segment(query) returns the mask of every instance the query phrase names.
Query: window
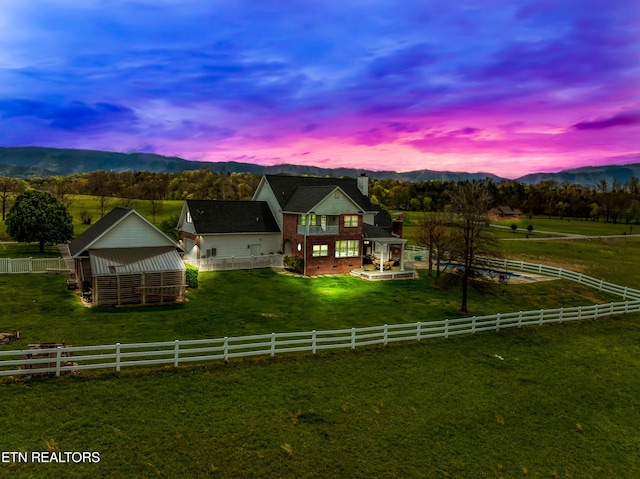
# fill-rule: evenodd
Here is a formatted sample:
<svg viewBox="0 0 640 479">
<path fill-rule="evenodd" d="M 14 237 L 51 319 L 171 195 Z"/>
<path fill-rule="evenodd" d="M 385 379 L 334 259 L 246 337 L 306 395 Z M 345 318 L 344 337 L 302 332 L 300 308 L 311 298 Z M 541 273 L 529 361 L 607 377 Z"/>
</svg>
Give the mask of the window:
<svg viewBox="0 0 640 479">
<path fill-rule="evenodd" d="M 316 225 L 316 215 L 314 214 L 311 214 L 307 215 L 300 215 L 299 220 L 300 218 L 300 225 L 307 225 L 307 220 L 309 225 L 314 226 Z"/>
<path fill-rule="evenodd" d="M 315 257 L 326 256 L 328 256 L 328 246 L 327 244 L 323 244 L 321 245 L 313 245 L 313 251 L 312 255 Z"/>
<path fill-rule="evenodd" d="M 190 211 L 187 211 L 186 214 L 186 222 L 188 223 L 192 223 L 192 219 Z"/>
<path fill-rule="evenodd" d="M 343 240 L 339 241 L 336 241 L 336 250 L 335 257 L 352 257 L 359 256 L 359 240 Z"/>
<path fill-rule="evenodd" d="M 357 227 L 359 222 L 359 218 L 358 215 L 345 215 L 344 218 L 344 227 Z"/>
</svg>

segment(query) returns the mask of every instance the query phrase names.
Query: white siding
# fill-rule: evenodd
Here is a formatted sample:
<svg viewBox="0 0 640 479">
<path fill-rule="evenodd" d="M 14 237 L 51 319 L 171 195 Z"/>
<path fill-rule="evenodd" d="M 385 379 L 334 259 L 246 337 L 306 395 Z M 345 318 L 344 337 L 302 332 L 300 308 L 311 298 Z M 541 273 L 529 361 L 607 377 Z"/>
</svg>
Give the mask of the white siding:
<svg viewBox="0 0 640 479">
<path fill-rule="evenodd" d="M 260 234 L 239 234 L 203 235 L 201 243 L 201 258 L 204 258 L 208 249 L 216 248 L 216 257 L 231 257 L 250 256 L 252 251 L 251 245 L 261 245 L 259 248 L 260 254 L 267 255 L 271 253 L 276 254 L 281 249 L 280 240 L 280 233 L 264 233 Z M 254 252 L 257 248 L 254 246 Z"/>
<path fill-rule="evenodd" d="M 197 258 L 197 250 L 196 245 L 194 240 L 186 239 L 184 241 L 185 256 L 184 254 L 185 259 L 196 260 Z"/>
<path fill-rule="evenodd" d="M 373 225 L 375 224 L 374 222 L 376 213 L 366 213 L 364 216 L 364 220 L 363 220 L 365 224 Z"/>
<path fill-rule="evenodd" d="M 252 197 L 252 201 L 265 201 L 267 202 L 276 221 L 281 231 L 282 231 L 283 227 L 283 218 L 282 211 L 278 202 L 270 186 L 263 177 L 253 198 Z"/>
<path fill-rule="evenodd" d="M 170 246 L 175 246 L 170 240 L 152 226 L 133 213 L 131 214 L 120 223 L 91 246 L 91 249 L 139 247 Z"/>
<path fill-rule="evenodd" d="M 336 189 L 316 206 L 314 210 L 317 215 L 329 215 L 352 214 L 357 214 L 360 208 L 344 193 L 340 190 Z"/>
</svg>

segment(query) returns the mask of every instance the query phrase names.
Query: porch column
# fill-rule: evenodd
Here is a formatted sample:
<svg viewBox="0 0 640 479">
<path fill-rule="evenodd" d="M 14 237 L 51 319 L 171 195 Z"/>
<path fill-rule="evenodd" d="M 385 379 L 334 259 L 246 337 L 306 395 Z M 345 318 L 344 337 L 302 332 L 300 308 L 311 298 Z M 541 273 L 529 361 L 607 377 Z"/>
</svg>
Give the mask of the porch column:
<svg viewBox="0 0 640 479">
<path fill-rule="evenodd" d="M 400 267 L 400 271 L 403 272 L 404 272 L 404 243 L 401 243 L 401 248 Z"/>
<path fill-rule="evenodd" d="M 381 274 L 383 272 L 384 260 L 384 247 L 383 249 L 384 244 L 382 243 L 381 242 L 380 255 L 380 270 Z"/>
</svg>

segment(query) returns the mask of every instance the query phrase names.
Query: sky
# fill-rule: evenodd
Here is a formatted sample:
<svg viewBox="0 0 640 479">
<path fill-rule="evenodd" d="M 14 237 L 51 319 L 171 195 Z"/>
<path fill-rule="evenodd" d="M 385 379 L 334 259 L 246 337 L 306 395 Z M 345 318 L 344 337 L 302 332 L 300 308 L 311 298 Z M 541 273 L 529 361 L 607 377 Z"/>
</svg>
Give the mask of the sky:
<svg viewBox="0 0 640 479">
<path fill-rule="evenodd" d="M 0 146 L 38 146 L 131 152 L 140 151 L 203 161 L 237 161 L 265 165 L 290 164 L 402 171 L 422 169 L 493 173 L 506 178 L 578 167 L 640 162 L 640 3 L 636 0 L 113 0 L 0 0 Z"/>
</svg>

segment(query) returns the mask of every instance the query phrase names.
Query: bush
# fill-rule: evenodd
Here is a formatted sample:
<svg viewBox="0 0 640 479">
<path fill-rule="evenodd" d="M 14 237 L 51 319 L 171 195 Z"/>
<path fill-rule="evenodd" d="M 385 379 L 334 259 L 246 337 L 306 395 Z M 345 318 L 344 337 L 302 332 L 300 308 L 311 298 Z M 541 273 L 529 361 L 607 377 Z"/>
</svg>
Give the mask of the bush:
<svg viewBox="0 0 640 479">
<path fill-rule="evenodd" d="M 285 256 L 283 260 L 283 265 L 286 270 L 299 274 L 304 274 L 304 259 L 294 256 Z"/>
<path fill-rule="evenodd" d="M 198 275 L 199 271 L 198 268 L 189 264 L 186 264 L 186 283 L 189 288 L 198 288 Z"/>
</svg>

